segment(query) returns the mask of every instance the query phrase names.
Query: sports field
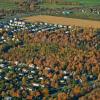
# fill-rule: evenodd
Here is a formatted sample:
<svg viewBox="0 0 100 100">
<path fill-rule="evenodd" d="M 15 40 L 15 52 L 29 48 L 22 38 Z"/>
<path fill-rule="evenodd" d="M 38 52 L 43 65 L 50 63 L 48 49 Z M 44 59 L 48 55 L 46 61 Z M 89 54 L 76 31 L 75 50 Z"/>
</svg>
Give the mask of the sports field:
<svg viewBox="0 0 100 100">
<path fill-rule="evenodd" d="M 44 15 L 40 15 L 38 16 L 34 16 L 22 18 L 26 20 L 24 21 L 33 22 L 44 22 L 56 24 L 68 25 L 72 25 L 86 27 L 100 28 L 100 21 L 96 21 L 86 20 L 78 19 L 70 18 L 60 17 L 48 16 Z"/>
</svg>

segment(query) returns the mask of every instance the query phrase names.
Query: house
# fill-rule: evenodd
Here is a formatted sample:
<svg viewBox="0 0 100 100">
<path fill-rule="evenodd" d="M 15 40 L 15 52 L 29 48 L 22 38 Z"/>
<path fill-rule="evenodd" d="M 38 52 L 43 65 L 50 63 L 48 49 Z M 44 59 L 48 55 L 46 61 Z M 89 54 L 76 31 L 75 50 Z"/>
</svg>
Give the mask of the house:
<svg viewBox="0 0 100 100">
<path fill-rule="evenodd" d="M 60 80 L 60 83 L 64 83 L 66 81 L 64 80 Z"/>
<path fill-rule="evenodd" d="M 64 78 L 66 81 L 69 77 L 68 76 L 64 76 Z"/>
<path fill-rule="evenodd" d="M 2 59 L 0 59 L 0 63 L 1 63 L 5 60 Z"/>
<path fill-rule="evenodd" d="M 22 71 L 22 72 L 27 73 L 28 72 L 27 69 L 23 68 Z"/>
<path fill-rule="evenodd" d="M 46 86 L 44 85 L 39 85 L 43 88 Z"/>
<path fill-rule="evenodd" d="M 7 40 L 4 40 L 2 41 L 7 42 Z"/>
<path fill-rule="evenodd" d="M 4 36 L 2 36 L 1 38 L 3 41 L 4 37 Z"/>
<path fill-rule="evenodd" d="M 4 77 L 5 81 L 6 80 L 10 79 L 8 77 Z"/>
<path fill-rule="evenodd" d="M 0 64 L 0 67 L 3 68 L 5 67 L 5 64 Z"/>
<path fill-rule="evenodd" d="M 12 21 L 14 20 L 10 20 L 10 23 L 14 22 Z"/>
<path fill-rule="evenodd" d="M 36 68 L 37 69 L 39 69 L 38 65 Z"/>
<path fill-rule="evenodd" d="M 65 31 L 66 34 L 70 33 L 70 31 Z"/>
<path fill-rule="evenodd" d="M 29 64 L 29 67 L 34 68 L 35 68 L 34 64 Z"/>
<path fill-rule="evenodd" d="M 23 74 L 21 73 L 19 73 L 19 76 L 23 76 Z"/>
<path fill-rule="evenodd" d="M 64 26 L 62 25 L 58 25 L 59 28 L 62 28 Z"/>
<path fill-rule="evenodd" d="M 40 76 L 39 80 L 43 80 L 45 78 L 41 77 Z"/>
<path fill-rule="evenodd" d="M 30 88 L 26 88 L 30 91 L 32 91 L 32 89 Z"/>
<path fill-rule="evenodd" d="M 0 32 L 4 31 L 3 30 L 3 28 L 0 28 Z"/>
<path fill-rule="evenodd" d="M 32 100 L 33 98 L 33 96 L 29 95 L 27 95 L 26 99 L 28 100 Z"/>
<path fill-rule="evenodd" d="M 63 11 L 62 14 L 67 15 L 72 14 L 70 13 L 74 13 L 71 11 Z"/>
<path fill-rule="evenodd" d="M 35 71 L 33 70 L 30 72 L 33 74 L 35 74 Z"/>
<path fill-rule="evenodd" d="M 63 74 L 67 74 L 67 72 L 66 71 L 62 71 Z"/>
<path fill-rule="evenodd" d="M 4 70 L 0 69 L 0 73 Z"/>
<path fill-rule="evenodd" d="M 37 83 L 32 83 L 33 86 L 38 87 L 41 85 Z"/>
<path fill-rule="evenodd" d="M 98 81 L 100 81 L 100 72 L 98 76 Z"/>
<path fill-rule="evenodd" d="M 12 97 L 8 96 L 3 98 L 5 99 L 3 100 L 12 100 Z"/>
<path fill-rule="evenodd" d="M 32 75 L 28 75 L 29 80 L 30 79 L 33 79 L 33 76 Z"/>
</svg>

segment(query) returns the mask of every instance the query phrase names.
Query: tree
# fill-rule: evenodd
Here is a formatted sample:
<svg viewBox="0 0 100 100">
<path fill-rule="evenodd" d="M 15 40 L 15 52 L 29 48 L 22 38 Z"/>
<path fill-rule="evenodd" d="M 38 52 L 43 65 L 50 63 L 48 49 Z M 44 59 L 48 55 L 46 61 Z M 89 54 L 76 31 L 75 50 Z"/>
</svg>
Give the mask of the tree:
<svg viewBox="0 0 100 100">
<path fill-rule="evenodd" d="M 81 88 L 79 86 L 75 86 L 73 89 L 73 92 L 75 96 L 79 95 L 81 91 Z"/>
<path fill-rule="evenodd" d="M 26 85 L 26 78 L 24 76 L 22 79 L 22 85 Z"/>
<path fill-rule="evenodd" d="M 47 88 L 44 88 L 42 92 L 43 93 L 45 97 L 49 96 L 49 92 Z"/>
<path fill-rule="evenodd" d="M 68 95 L 66 93 L 62 92 L 60 92 L 60 94 L 59 92 L 57 96 L 58 100 L 67 100 L 68 99 Z"/>
</svg>

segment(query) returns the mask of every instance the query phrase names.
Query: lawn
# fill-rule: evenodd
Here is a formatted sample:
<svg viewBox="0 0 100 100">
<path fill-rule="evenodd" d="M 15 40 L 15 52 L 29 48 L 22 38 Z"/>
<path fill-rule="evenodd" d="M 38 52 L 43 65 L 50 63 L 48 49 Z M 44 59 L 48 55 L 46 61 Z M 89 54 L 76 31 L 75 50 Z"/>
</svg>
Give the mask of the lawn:
<svg viewBox="0 0 100 100">
<path fill-rule="evenodd" d="M 60 5 L 56 4 L 52 4 L 45 3 L 38 5 L 43 8 L 64 8 L 62 7 L 66 8 L 79 7 L 77 4 L 77 6 L 71 5 L 62 5 L 58 4 Z"/>
<path fill-rule="evenodd" d="M 67 3 L 67 1 L 72 2 L 79 2 L 84 5 L 100 5 L 100 0 L 65 0 Z"/>
<path fill-rule="evenodd" d="M 5 9 L 3 8 L 8 9 L 16 9 L 17 7 L 17 5 L 13 2 L 5 1 L 1 0 L 3 1 L 0 1 L 0 9 Z"/>
<path fill-rule="evenodd" d="M 81 6 L 88 6 L 86 5 L 90 6 L 93 6 L 100 5 L 100 0 L 64 0 L 67 2 L 78 2 L 82 5 L 78 5 Z M 44 3 L 39 5 L 42 7 L 49 8 L 60 8 L 64 7 L 69 8 L 73 7 L 77 7 L 79 6 L 77 5 L 66 5 L 54 4 Z"/>
</svg>

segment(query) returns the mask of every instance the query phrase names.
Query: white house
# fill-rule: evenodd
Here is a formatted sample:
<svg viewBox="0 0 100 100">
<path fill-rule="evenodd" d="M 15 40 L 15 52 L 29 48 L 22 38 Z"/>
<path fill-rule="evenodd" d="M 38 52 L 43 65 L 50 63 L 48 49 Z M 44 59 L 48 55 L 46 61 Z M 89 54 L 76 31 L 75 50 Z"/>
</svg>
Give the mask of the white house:
<svg viewBox="0 0 100 100">
<path fill-rule="evenodd" d="M 41 80 L 43 80 L 43 77 L 38 78 Z"/>
<path fill-rule="evenodd" d="M 35 67 L 34 64 L 29 64 L 29 67 L 34 68 Z"/>
<path fill-rule="evenodd" d="M 4 29 L 0 28 L 0 32 L 4 31 L 2 30 Z"/>
<path fill-rule="evenodd" d="M 29 80 L 30 79 L 34 77 L 32 75 L 28 75 Z"/>
<path fill-rule="evenodd" d="M 68 26 L 69 29 L 73 28 L 71 27 L 73 26 Z"/>
<path fill-rule="evenodd" d="M 18 61 L 15 61 L 14 64 L 17 65 L 18 65 Z M 14 38 L 13 39 L 14 41 Z"/>
<path fill-rule="evenodd" d="M 70 32 L 68 31 L 64 32 L 67 34 Z"/>
<path fill-rule="evenodd" d="M 4 79 L 8 80 L 8 77 L 4 77 Z"/>
<path fill-rule="evenodd" d="M 43 85 L 39 85 L 43 88 L 46 86 Z"/>
<path fill-rule="evenodd" d="M 64 83 L 65 81 L 64 80 L 60 80 L 60 83 Z"/>
<path fill-rule="evenodd" d="M 36 68 L 37 69 L 39 69 L 38 65 Z"/>
<path fill-rule="evenodd" d="M 38 87 L 41 85 L 37 83 L 32 83 L 33 86 Z"/>
<path fill-rule="evenodd" d="M 0 64 L 0 68 L 1 66 L 2 68 L 6 66 L 4 64 Z"/>
<path fill-rule="evenodd" d="M 14 20 L 10 20 L 10 23 L 14 22 L 12 21 Z"/>
<path fill-rule="evenodd" d="M 67 80 L 68 78 L 68 76 L 64 76 L 64 79 Z"/>
<path fill-rule="evenodd" d="M 1 38 L 2 39 L 4 39 L 3 35 Z"/>
<path fill-rule="evenodd" d="M 35 71 L 33 70 L 30 72 L 33 74 L 35 74 Z"/>
<path fill-rule="evenodd" d="M 32 89 L 30 88 L 26 88 L 30 91 L 32 91 Z"/>
<path fill-rule="evenodd" d="M 4 70 L 0 69 L 0 73 Z"/>
</svg>

